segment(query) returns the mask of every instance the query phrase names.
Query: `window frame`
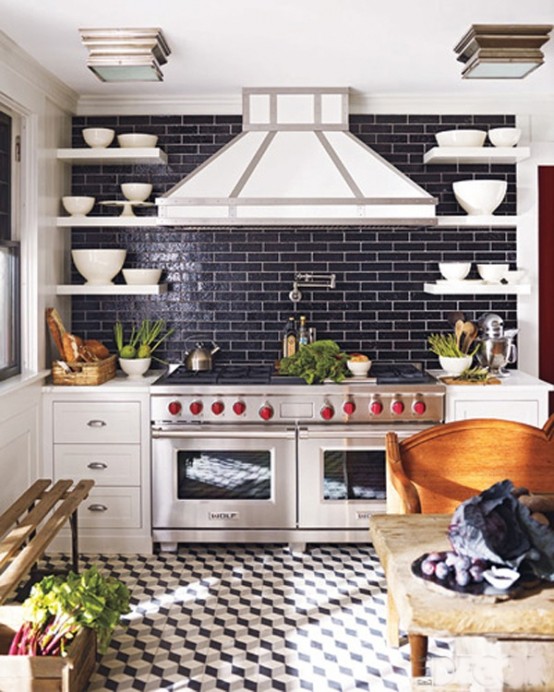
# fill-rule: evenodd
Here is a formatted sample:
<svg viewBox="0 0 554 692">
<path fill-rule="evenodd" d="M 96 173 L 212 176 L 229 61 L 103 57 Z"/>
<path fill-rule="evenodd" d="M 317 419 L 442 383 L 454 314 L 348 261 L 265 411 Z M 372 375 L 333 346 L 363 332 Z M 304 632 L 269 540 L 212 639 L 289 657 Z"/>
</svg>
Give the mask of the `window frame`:
<svg viewBox="0 0 554 692">
<path fill-rule="evenodd" d="M 7 169 L 5 179 L 8 186 L 7 194 L 0 200 L 0 204 L 5 206 L 4 211 L 7 218 L 7 223 L 4 228 L 0 228 L 0 247 L 7 249 L 8 265 L 7 284 L 1 288 L 6 290 L 11 299 L 11 309 L 6 318 L 6 323 L 0 327 L 8 330 L 10 341 L 8 351 L 11 356 L 4 365 L 0 364 L 0 383 L 22 373 L 21 275 L 21 246 L 20 241 L 16 239 L 18 230 L 15 222 L 19 191 L 19 167 L 15 165 L 15 156 L 16 140 L 19 130 L 16 116 L 0 104 L 0 127 L 8 126 L 7 132 L 9 144 L 6 148 L 7 152 Z M 0 171 L 1 177 L 4 171 Z"/>
</svg>

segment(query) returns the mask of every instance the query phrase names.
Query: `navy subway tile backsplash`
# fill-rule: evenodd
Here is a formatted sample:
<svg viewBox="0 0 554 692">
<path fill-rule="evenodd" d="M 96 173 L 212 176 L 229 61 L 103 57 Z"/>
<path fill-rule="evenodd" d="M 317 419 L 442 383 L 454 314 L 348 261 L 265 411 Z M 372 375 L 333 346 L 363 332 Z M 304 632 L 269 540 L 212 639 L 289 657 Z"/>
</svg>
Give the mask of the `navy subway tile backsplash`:
<svg viewBox="0 0 554 692">
<path fill-rule="evenodd" d="M 87 338 L 102 338 L 113 350 L 112 327 L 118 318 L 128 325 L 135 319 L 164 317 L 176 331 L 157 354 L 171 362 L 182 362 L 187 338 L 198 333 L 211 336 L 222 346 L 216 362 L 272 361 L 278 357 L 281 331 L 289 315 L 305 314 L 321 338 L 335 339 L 345 350 L 365 352 L 375 360 L 420 361 L 428 367 L 437 367 L 437 358 L 427 350 L 426 339 L 430 332 L 449 331 L 448 312 L 462 310 L 470 320 L 489 310 L 499 313 L 509 327 L 516 327 L 516 299 L 512 296 L 435 296 L 423 293 L 423 283 L 441 278 L 436 264 L 442 260 L 466 260 L 474 262 L 471 277 L 476 278 L 476 261 L 505 261 L 516 267 L 516 229 L 397 227 L 293 227 L 196 229 L 164 228 L 102 228 L 101 216 L 119 213 L 117 209 L 96 205 L 92 215 L 99 215 L 98 228 L 72 230 L 72 247 L 122 247 L 128 249 L 126 267 L 163 267 L 163 279 L 170 286 L 167 294 L 156 296 L 73 296 L 72 301 L 72 331 Z M 162 116 L 79 116 L 73 120 L 73 147 L 84 147 L 81 131 L 86 126 L 108 126 L 118 132 L 147 132 L 159 135 L 158 146 L 168 153 L 168 165 L 74 166 L 71 193 L 93 195 L 99 201 L 122 199 L 121 182 L 151 182 L 154 187 L 151 199 L 165 192 L 242 130 L 240 116 Z M 457 127 L 483 129 L 516 124 L 512 115 L 352 115 L 349 130 L 438 199 L 437 214 L 463 214 L 452 193 L 452 181 L 471 178 L 502 178 L 508 181 L 508 194 L 496 214 L 516 214 L 516 167 L 503 165 L 423 165 L 423 153 L 434 145 L 434 132 Z M 295 306 L 288 298 L 296 271 L 328 272 L 337 274 L 336 289 L 302 289 L 303 300 Z M 82 283 L 82 278 L 73 269 L 73 283 Z M 155 215 L 154 208 L 136 212 Z"/>
</svg>

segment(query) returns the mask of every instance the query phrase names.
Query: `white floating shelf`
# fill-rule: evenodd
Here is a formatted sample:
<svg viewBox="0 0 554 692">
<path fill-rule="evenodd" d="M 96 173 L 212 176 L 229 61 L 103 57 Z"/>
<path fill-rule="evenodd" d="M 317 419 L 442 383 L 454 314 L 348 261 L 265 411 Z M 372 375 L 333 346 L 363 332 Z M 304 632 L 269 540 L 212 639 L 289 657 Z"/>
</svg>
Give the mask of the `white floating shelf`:
<svg viewBox="0 0 554 692">
<path fill-rule="evenodd" d="M 58 285 L 55 292 L 59 295 L 159 295 L 167 292 L 167 284 L 141 285 L 114 284 L 110 285 L 83 285 Z"/>
<path fill-rule="evenodd" d="M 451 164 L 456 163 L 469 164 L 473 163 L 480 164 L 494 163 L 503 164 L 515 164 L 530 157 L 530 149 L 527 147 L 434 147 L 425 153 L 423 160 L 425 164 Z"/>
<path fill-rule="evenodd" d="M 510 295 L 514 294 L 527 295 L 531 294 L 531 286 L 528 284 L 473 284 L 469 282 L 466 287 L 460 283 L 449 286 L 444 284 L 428 283 L 424 283 L 424 292 L 436 295 L 454 295 L 458 294 L 487 295 Z"/>
<path fill-rule="evenodd" d="M 57 217 L 56 224 L 59 227 L 119 227 L 155 227 L 160 225 L 158 217 L 154 216 L 129 217 L 127 216 L 107 216 L 73 217 L 69 216 L 67 217 Z"/>
<path fill-rule="evenodd" d="M 437 216 L 438 224 L 439 227 L 454 227 L 458 226 L 471 227 L 487 227 L 487 226 L 499 228 L 516 226 L 518 221 L 518 217 L 510 215 L 499 216 L 489 215 L 461 215 L 457 216 Z"/>
<path fill-rule="evenodd" d="M 143 164 L 167 164 L 167 154 L 159 148 L 130 148 L 108 148 L 104 149 L 94 148 L 87 148 L 79 149 L 65 148 L 57 150 L 57 159 L 63 161 L 77 165 L 100 165 Z"/>
</svg>

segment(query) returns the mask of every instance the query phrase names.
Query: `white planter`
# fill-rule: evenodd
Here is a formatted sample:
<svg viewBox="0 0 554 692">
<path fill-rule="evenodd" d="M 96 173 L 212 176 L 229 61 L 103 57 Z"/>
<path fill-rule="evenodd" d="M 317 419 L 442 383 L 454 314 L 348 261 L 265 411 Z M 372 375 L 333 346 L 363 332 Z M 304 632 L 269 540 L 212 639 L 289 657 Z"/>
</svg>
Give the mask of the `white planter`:
<svg viewBox="0 0 554 692">
<path fill-rule="evenodd" d="M 119 363 L 121 368 L 127 375 L 131 379 L 138 379 L 144 376 L 144 375 L 149 369 L 151 362 L 151 358 L 145 358 L 127 359 L 119 358 Z"/>
<path fill-rule="evenodd" d="M 439 356 L 439 361 L 442 368 L 448 375 L 455 376 L 459 375 L 465 370 L 471 366 L 472 360 L 472 356 L 458 357 L 447 357 Z"/>
</svg>

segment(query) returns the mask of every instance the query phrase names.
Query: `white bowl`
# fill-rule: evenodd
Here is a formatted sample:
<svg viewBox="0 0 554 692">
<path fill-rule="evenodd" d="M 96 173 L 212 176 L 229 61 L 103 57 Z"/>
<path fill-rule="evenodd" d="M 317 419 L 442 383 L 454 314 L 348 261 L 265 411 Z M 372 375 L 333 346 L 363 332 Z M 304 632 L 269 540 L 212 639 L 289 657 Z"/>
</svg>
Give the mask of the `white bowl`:
<svg viewBox="0 0 554 692">
<path fill-rule="evenodd" d="M 503 180 L 464 180 L 453 183 L 453 190 L 456 198 L 461 207 L 470 215 L 490 215 L 502 202 L 506 194 L 507 186 L 507 182 Z"/>
<path fill-rule="evenodd" d="M 527 271 L 522 269 L 518 269 L 516 270 L 511 270 L 506 273 L 504 277 L 509 284 L 518 284 L 522 282 L 525 278 L 527 274 Z"/>
<path fill-rule="evenodd" d="M 454 261 L 450 262 L 440 262 L 438 266 L 441 274 L 446 280 L 453 281 L 460 281 L 466 278 L 470 271 L 471 267 L 471 262 L 456 262 Z"/>
<path fill-rule="evenodd" d="M 361 377 L 366 377 L 371 367 L 372 362 L 370 360 L 366 361 L 355 361 L 347 360 L 347 366 L 350 371 L 354 376 Z"/>
<path fill-rule="evenodd" d="M 124 249 L 78 249 L 72 251 L 72 257 L 75 265 L 80 274 L 87 280 L 86 283 L 90 285 L 108 285 L 112 283 L 112 280 L 121 269 L 124 263 L 127 251 Z"/>
<path fill-rule="evenodd" d="M 119 358 L 119 363 L 122 370 L 127 374 L 130 379 L 137 379 L 142 378 L 149 368 L 151 363 L 152 358 L 145 358 L 127 359 Z"/>
<path fill-rule="evenodd" d="M 509 264 L 505 263 L 489 263 L 487 264 L 477 264 L 477 270 L 481 278 L 488 283 L 493 283 L 498 284 L 506 275 L 509 269 Z"/>
<path fill-rule="evenodd" d="M 158 135 L 154 135 L 139 133 L 127 133 L 116 136 L 120 147 L 129 148 L 146 148 L 155 147 L 158 139 Z"/>
<path fill-rule="evenodd" d="M 435 134 L 436 141 L 440 147 L 482 147 L 485 141 L 487 134 L 485 131 L 477 130 L 461 129 L 459 130 L 451 130 L 439 132 Z"/>
<path fill-rule="evenodd" d="M 146 183 L 122 183 L 121 188 L 122 192 L 128 201 L 143 202 L 149 197 L 152 191 L 152 184 Z"/>
<path fill-rule="evenodd" d="M 150 285 L 157 284 L 160 279 L 162 271 L 161 269 L 149 268 L 126 268 L 121 271 L 127 284 L 140 285 Z"/>
<path fill-rule="evenodd" d="M 91 211 L 94 206 L 95 201 L 95 197 L 83 196 L 66 196 L 62 197 L 63 208 L 72 216 L 80 216 L 78 217 L 86 216 Z"/>
<path fill-rule="evenodd" d="M 107 128 L 102 128 L 86 128 L 82 130 L 82 134 L 85 141 L 91 148 L 107 148 L 112 142 L 115 135 L 115 130 Z"/>
<path fill-rule="evenodd" d="M 459 375 L 471 366 L 472 360 L 472 356 L 468 356 L 462 357 L 449 357 L 439 356 L 439 362 L 442 369 L 446 371 L 447 375 L 453 376 L 457 376 Z"/>
<path fill-rule="evenodd" d="M 512 147 L 518 144 L 521 134 L 521 130 L 518 128 L 507 127 L 505 128 L 495 128 L 488 131 L 488 136 L 491 143 L 496 147 Z"/>
</svg>

